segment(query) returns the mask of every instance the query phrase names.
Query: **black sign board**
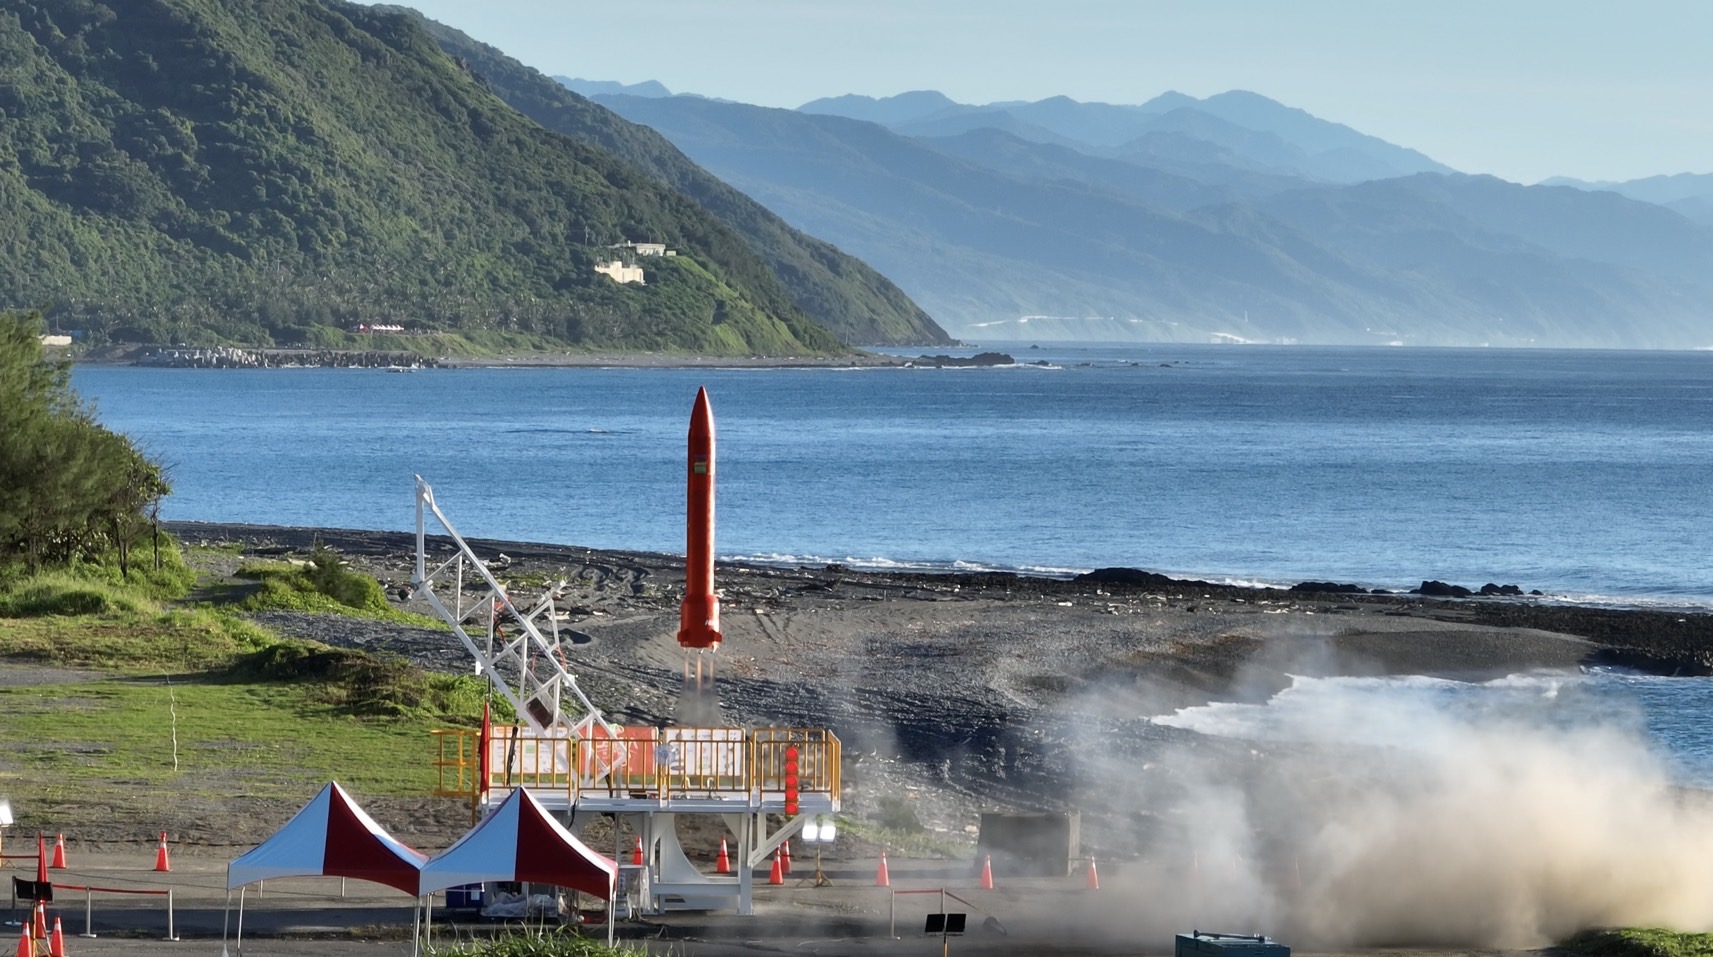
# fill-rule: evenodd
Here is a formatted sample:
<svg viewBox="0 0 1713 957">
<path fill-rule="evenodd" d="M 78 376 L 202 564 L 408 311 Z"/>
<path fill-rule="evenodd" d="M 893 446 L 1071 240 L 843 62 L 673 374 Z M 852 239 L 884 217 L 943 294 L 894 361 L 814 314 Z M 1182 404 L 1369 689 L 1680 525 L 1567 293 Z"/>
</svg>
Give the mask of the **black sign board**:
<svg viewBox="0 0 1713 957">
<path fill-rule="evenodd" d="M 936 913 L 927 915 L 924 933 L 929 934 L 964 934 L 967 914 L 963 913 Z"/>
<path fill-rule="evenodd" d="M 42 882 L 30 881 L 14 876 L 13 881 L 15 898 L 19 900 L 46 902 L 53 902 L 52 881 Z"/>
</svg>

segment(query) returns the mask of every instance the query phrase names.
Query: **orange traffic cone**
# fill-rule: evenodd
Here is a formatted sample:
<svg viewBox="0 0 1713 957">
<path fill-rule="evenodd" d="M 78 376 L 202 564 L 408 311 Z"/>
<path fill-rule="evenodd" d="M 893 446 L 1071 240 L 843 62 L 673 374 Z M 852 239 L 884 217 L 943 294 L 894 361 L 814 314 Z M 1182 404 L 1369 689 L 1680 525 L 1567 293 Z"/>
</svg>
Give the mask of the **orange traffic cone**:
<svg viewBox="0 0 1713 957">
<path fill-rule="evenodd" d="M 1087 890 L 1095 891 L 1100 889 L 1098 873 L 1095 858 L 1090 856 L 1085 876 L 1085 886 Z"/>
<path fill-rule="evenodd" d="M 21 928 L 19 941 L 15 957 L 35 957 L 33 940 L 31 934 L 31 927 L 29 922 L 24 922 Z"/>
<path fill-rule="evenodd" d="M 876 880 L 876 886 L 881 887 L 890 887 L 890 882 L 886 853 L 882 850 L 879 863 Z"/>
<path fill-rule="evenodd" d="M 994 889 L 994 884 L 991 865 L 991 855 L 985 855 L 983 863 L 980 878 L 980 888 L 990 890 Z"/>
<path fill-rule="evenodd" d="M 65 845 L 63 833 L 59 833 L 57 836 L 50 865 L 50 867 L 57 869 L 64 869 L 67 867 Z"/>
<path fill-rule="evenodd" d="M 791 855 L 789 849 L 789 841 L 781 842 L 779 850 L 781 858 L 781 870 L 784 875 L 789 875 L 791 872 Z"/>
<path fill-rule="evenodd" d="M 34 908 L 32 938 L 38 941 L 42 941 L 48 939 L 48 933 L 45 910 L 45 903 L 37 901 Z"/>
<path fill-rule="evenodd" d="M 158 872 L 166 872 L 170 871 L 166 832 L 162 831 L 160 834 L 160 841 L 157 852 L 154 870 Z"/>
<path fill-rule="evenodd" d="M 54 919 L 53 928 L 49 940 L 49 957 L 66 957 L 63 935 L 60 918 L 56 915 Z"/>
<path fill-rule="evenodd" d="M 731 872 L 731 868 L 726 839 L 722 838 L 716 865 L 716 873 L 723 874 L 727 874 Z"/>
<path fill-rule="evenodd" d="M 769 885 L 781 885 L 784 883 L 783 879 L 781 859 L 779 852 L 776 850 L 773 860 L 768 881 Z"/>
<path fill-rule="evenodd" d="M 642 837 L 638 836 L 636 842 L 633 852 L 631 864 L 635 865 L 640 865 L 644 864 Z"/>
</svg>

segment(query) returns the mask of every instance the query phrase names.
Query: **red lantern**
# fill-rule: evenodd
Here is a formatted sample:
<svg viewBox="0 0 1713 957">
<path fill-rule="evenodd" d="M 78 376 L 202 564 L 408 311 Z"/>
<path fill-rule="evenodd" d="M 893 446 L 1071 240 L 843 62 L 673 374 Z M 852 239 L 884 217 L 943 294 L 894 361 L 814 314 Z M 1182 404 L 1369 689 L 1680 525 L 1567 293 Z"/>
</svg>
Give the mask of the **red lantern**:
<svg viewBox="0 0 1713 957">
<path fill-rule="evenodd" d="M 798 750 L 796 746 L 791 746 L 786 749 L 785 756 L 785 814 L 790 815 L 797 815 L 799 808 L 799 797 Z"/>
</svg>

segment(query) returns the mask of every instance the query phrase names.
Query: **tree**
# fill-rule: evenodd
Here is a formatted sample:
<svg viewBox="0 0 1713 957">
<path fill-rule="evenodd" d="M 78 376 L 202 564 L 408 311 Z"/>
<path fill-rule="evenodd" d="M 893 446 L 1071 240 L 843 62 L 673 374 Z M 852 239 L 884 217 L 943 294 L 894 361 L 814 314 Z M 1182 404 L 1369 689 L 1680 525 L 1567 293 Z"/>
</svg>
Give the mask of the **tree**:
<svg viewBox="0 0 1713 957">
<path fill-rule="evenodd" d="M 127 438 L 101 427 L 70 386 L 68 362 L 45 360 L 39 339 L 43 323 L 38 313 L 0 314 L 0 562 L 24 561 L 33 571 L 45 565 L 116 557 L 123 575 L 128 574 L 130 548 L 148 526 L 151 509 L 170 491 L 161 467 L 143 456 Z"/>
</svg>

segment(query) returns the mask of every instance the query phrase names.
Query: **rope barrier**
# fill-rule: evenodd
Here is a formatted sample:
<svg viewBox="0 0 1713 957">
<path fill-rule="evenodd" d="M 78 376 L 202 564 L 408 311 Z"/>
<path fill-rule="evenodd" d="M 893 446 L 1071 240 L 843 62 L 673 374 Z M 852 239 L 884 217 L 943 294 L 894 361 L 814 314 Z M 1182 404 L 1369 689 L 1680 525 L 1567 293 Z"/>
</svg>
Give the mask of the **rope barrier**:
<svg viewBox="0 0 1713 957">
<path fill-rule="evenodd" d="M 85 892 L 86 924 L 84 933 L 80 936 L 93 939 L 97 936 L 92 930 L 92 902 L 93 892 L 150 896 L 165 896 L 167 900 L 167 933 L 165 939 L 169 941 L 179 940 L 175 930 L 174 913 L 174 889 L 144 889 L 105 887 L 54 883 L 52 886 L 57 889 Z"/>
</svg>

